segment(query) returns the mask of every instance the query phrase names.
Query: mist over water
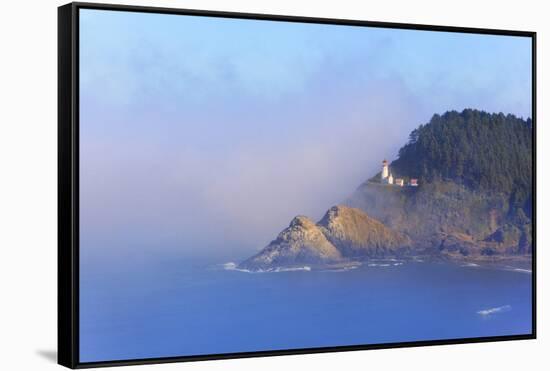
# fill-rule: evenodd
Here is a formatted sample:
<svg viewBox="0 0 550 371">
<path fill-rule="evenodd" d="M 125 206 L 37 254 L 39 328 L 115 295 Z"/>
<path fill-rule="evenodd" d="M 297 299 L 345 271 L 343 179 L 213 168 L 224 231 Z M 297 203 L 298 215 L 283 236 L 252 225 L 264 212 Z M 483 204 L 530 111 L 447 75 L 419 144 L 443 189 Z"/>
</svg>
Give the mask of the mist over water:
<svg viewBox="0 0 550 371">
<path fill-rule="evenodd" d="M 268 111 L 260 110 L 241 116 L 226 114 L 222 108 L 213 114 L 191 119 L 208 133 L 215 133 L 238 121 L 240 126 L 250 128 L 236 138 L 230 134 L 218 146 L 206 141 L 204 149 L 198 148 L 204 140 L 203 133 L 190 133 L 175 123 L 179 118 L 154 122 L 159 132 L 146 139 L 136 134 L 104 132 L 109 138 L 97 138 L 88 133 L 93 124 L 83 121 L 81 169 L 82 217 L 91 237 L 110 235 L 125 238 L 135 232 L 142 240 L 148 236 L 165 237 L 171 246 L 178 242 L 182 249 L 196 248 L 217 249 L 239 244 L 249 251 L 262 247 L 297 214 L 304 214 L 318 220 L 328 207 L 340 203 L 350 195 L 358 185 L 378 171 L 381 159 L 394 157 L 399 143 L 403 143 L 419 117 L 409 105 L 402 105 L 406 99 L 399 87 L 379 89 L 367 85 L 359 95 L 358 88 L 346 90 L 339 91 L 331 104 L 316 89 L 304 105 L 289 104 L 294 96 L 281 103 L 275 118 Z M 391 110 L 390 106 L 400 106 L 401 110 Z M 219 233 L 205 233 L 213 229 Z"/>
</svg>

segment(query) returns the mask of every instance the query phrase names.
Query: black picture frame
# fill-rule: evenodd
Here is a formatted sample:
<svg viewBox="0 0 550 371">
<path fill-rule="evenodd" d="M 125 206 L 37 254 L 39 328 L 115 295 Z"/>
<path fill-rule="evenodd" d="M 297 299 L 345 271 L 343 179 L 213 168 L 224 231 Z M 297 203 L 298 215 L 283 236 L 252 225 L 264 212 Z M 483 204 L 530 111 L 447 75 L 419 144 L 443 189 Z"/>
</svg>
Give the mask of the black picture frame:
<svg viewBox="0 0 550 371">
<path fill-rule="evenodd" d="M 536 143 L 537 114 L 536 105 L 536 32 L 478 28 L 456 27 L 417 24 L 397 23 L 261 14 L 119 5 L 74 2 L 58 8 L 58 363 L 69 368 L 80 368 L 177 362 L 300 354 L 438 345 L 536 339 Z M 92 9 L 130 12 L 153 13 L 292 22 L 358 26 L 385 28 L 529 37 L 532 42 L 532 102 L 533 188 L 532 308 L 532 333 L 523 335 L 480 337 L 366 345 L 247 352 L 190 356 L 93 362 L 80 362 L 79 357 L 79 92 L 79 9 Z"/>
</svg>

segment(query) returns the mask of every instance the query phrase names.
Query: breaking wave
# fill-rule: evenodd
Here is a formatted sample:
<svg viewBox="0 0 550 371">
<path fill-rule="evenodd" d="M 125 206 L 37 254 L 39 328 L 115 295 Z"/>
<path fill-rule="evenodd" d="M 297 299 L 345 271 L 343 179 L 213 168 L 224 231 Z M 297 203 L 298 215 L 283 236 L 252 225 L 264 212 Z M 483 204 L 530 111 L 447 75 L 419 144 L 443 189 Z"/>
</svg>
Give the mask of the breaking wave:
<svg viewBox="0 0 550 371">
<path fill-rule="evenodd" d="M 532 272 L 533 271 L 529 269 L 515 268 L 511 270 L 514 270 L 512 271 L 518 272 L 531 274 Z"/>
<path fill-rule="evenodd" d="M 371 267 L 385 267 L 398 266 L 403 265 L 403 262 L 391 262 L 387 263 L 370 263 L 366 266 Z"/>
<path fill-rule="evenodd" d="M 288 267 L 290 268 L 277 267 L 273 269 L 266 270 L 266 272 L 280 272 L 299 271 L 311 271 L 311 267 L 307 266 L 302 266 L 304 267 Z"/>
<path fill-rule="evenodd" d="M 506 270 L 516 272 L 523 273 L 532 274 L 532 270 L 530 269 L 519 268 L 511 266 L 507 266 L 506 269 Z"/>
<path fill-rule="evenodd" d="M 238 268 L 238 266 L 236 263 L 232 262 L 230 262 L 222 264 L 224 270 L 233 271 L 237 271 L 249 273 L 254 273 L 254 271 L 250 271 L 252 270 Z"/>
<path fill-rule="evenodd" d="M 498 313 L 506 312 L 511 310 L 513 308 L 509 305 L 505 305 L 503 306 L 497 307 L 481 310 L 477 312 L 479 315 L 486 316 L 492 315 Z"/>
<path fill-rule="evenodd" d="M 351 270 L 356 269 L 360 266 L 358 265 L 350 265 L 352 266 L 348 266 L 337 268 L 323 270 L 323 272 L 346 272 Z"/>
<path fill-rule="evenodd" d="M 299 267 L 278 267 L 266 269 L 251 270 L 247 269 L 239 268 L 237 264 L 233 262 L 230 262 L 222 264 L 224 270 L 232 271 L 236 271 L 248 273 L 278 273 L 282 272 L 301 271 L 311 271 L 311 267 L 307 266 Z"/>
</svg>

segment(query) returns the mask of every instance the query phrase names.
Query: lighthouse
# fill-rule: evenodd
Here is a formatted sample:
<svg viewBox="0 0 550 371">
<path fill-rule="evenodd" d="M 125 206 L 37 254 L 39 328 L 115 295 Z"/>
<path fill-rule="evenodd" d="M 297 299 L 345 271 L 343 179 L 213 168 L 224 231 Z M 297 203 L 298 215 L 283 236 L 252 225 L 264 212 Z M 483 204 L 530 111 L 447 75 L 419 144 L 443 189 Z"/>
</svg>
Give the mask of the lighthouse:
<svg viewBox="0 0 550 371">
<path fill-rule="evenodd" d="M 389 177 L 389 171 L 388 162 L 385 158 L 382 163 L 381 181 L 384 183 L 385 182 L 387 182 L 387 178 Z"/>
</svg>

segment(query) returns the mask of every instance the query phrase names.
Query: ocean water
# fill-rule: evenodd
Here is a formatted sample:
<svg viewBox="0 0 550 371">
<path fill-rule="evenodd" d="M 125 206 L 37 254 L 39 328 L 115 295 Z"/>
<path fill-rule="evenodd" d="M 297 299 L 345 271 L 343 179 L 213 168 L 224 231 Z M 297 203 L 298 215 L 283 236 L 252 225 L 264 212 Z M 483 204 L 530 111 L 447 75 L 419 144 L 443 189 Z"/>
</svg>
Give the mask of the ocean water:
<svg viewBox="0 0 550 371">
<path fill-rule="evenodd" d="M 354 269 L 340 270 L 314 270 L 308 269 L 262 273 L 252 273 L 235 270 L 234 265 L 216 261 L 190 261 L 183 259 L 166 259 L 117 270 L 81 268 L 80 317 L 80 362 L 85 362 L 303 348 L 525 334 L 531 333 L 531 274 L 528 270 L 490 267 L 453 263 L 382 261 L 367 263 Z"/>
</svg>

